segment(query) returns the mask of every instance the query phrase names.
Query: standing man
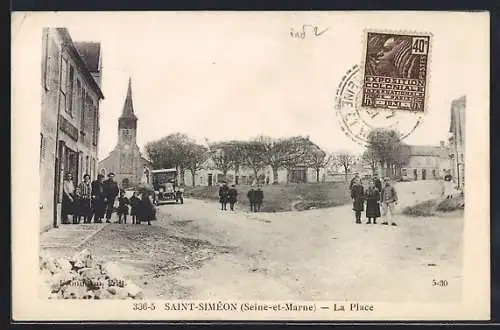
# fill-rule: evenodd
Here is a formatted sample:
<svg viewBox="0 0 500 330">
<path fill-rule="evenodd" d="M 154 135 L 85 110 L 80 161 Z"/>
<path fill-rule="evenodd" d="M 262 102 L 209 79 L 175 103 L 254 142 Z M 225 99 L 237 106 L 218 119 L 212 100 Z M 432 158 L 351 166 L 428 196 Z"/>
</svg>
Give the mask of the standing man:
<svg viewBox="0 0 500 330">
<path fill-rule="evenodd" d="M 234 211 L 234 206 L 237 200 L 237 191 L 235 187 L 235 185 L 234 183 L 228 191 L 228 199 L 230 206 L 230 210 L 233 211 Z"/>
<path fill-rule="evenodd" d="M 110 172 L 108 175 L 108 179 L 103 182 L 104 187 L 104 191 L 106 210 L 106 223 L 110 223 L 110 221 L 113 211 L 115 201 L 117 196 L 119 192 L 119 189 L 117 184 L 114 180 L 114 173 Z"/>
<path fill-rule="evenodd" d="M 91 205 L 92 189 L 90 181 L 90 175 L 86 173 L 83 177 L 83 181 L 80 183 L 79 187 L 81 195 L 81 211 L 84 219 L 84 223 L 90 223 L 92 216 Z"/>
<path fill-rule="evenodd" d="M 260 185 L 259 185 L 257 190 L 255 192 L 255 202 L 254 211 L 259 212 L 262 204 L 263 203 L 264 195 Z"/>
<path fill-rule="evenodd" d="M 256 192 L 253 187 L 253 184 L 247 194 L 247 196 L 249 200 L 250 208 L 250 212 L 254 212 L 255 210 L 255 196 Z"/>
<path fill-rule="evenodd" d="M 384 216 L 384 222 L 381 223 L 384 225 L 389 225 L 389 216 L 391 219 L 391 226 L 397 226 L 394 217 L 394 208 L 398 201 L 398 198 L 396 190 L 392 184 L 391 184 L 390 180 L 387 176 L 384 181 L 385 181 L 385 185 L 382 189 L 381 195 L 381 199 Z"/>
<path fill-rule="evenodd" d="M 97 179 L 91 183 L 92 204 L 92 208 L 94 219 L 94 223 L 101 223 L 105 213 L 105 205 L 104 184 L 103 186 L 104 177 L 102 174 L 98 174 Z M 90 224 L 91 220 L 90 218 L 89 222 Z"/>
<path fill-rule="evenodd" d="M 352 187 L 357 180 L 358 182 L 359 177 L 359 173 L 357 171 L 355 174 L 354 172 L 354 177 L 351 179 L 349 189 L 350 191 L 352 188 Z"/>
<path fill-rule="evenodd" d="M 219 200 L 221 204 L 221 210 L 227 210 L 228 195 L 228 191 L 229 189 L 226 183 L 224 182 L 223 182 L 219 189 Z"/>
</svg>

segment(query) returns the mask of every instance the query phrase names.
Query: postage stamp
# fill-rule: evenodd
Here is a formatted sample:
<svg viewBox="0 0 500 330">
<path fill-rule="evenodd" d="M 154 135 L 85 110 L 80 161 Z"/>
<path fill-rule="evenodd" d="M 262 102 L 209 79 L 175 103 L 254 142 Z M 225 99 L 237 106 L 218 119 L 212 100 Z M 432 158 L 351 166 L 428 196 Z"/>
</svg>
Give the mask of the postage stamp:
<svg viewBox="0 0 500 330">
<path fill-rule="evenodd" d="M 361 103 L 362 107 L 378 109 L 379 108 L 418 112 L 424 112 L 426 108 L 426 98 L 428 91 L 429 56 L 431 48 L 431 34 L 425 33 L 414 34 L 408 33 L 386 33 L 370 31 L 366 31 L 364 47 L 362 94 Z"/>
<path fill-rule="evenodd" d="M 339 126 L 344 133 L 352 140 L 358 144 L 364 146 L 369 145 L 369 135 L 372 130 L 377 129 L 387 129 L 396 131 L 398 135 L 399 140 L 403 140 L 412 134 L 418 126 L 422 123 L 425 114 L 421 112 L 399 111 L 393 109 L 358 107 L 359 101 L 361 97 L 363 81 L 362 73 L 358 65 L 354 65 L 353 67 L 347 70 L 340 83 L 336 91 L 335 109 Z"/>
</svg>

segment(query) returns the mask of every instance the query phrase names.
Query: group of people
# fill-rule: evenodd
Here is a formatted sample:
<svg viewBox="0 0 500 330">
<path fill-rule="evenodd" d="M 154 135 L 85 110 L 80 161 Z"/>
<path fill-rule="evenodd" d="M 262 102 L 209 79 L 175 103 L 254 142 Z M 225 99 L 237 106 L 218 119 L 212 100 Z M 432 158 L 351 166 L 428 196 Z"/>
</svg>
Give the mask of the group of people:
<svg viewBox="0 0 500 330">
<path fill-rule="evenodd" d="M 224 181 L 219 188 L 219 201 L 221 205 L 221 210 L 227 210 L 227 205 L 229 202 L 230 210 L 233 211 L 235 203 L 236 205 L 238 193 L 234 184 L 229 187 Z M 254 189 L 253 184 L 247 193 L 247 197 L 249 201 L 250 207 L 250 212 L 259 212 L 263 203 L 264 198 L 264 194 L 262 190 L 260 185 L 258 185 L 257 189 Z"/>
<path fill-rule="evenodd" d="M 62 207 L 61 212 L 63 225 L 71 223 L 69 216 L 71 215 L 73 224 L 78 224 L 82 222 L 88 224 L 94 220 L 94 223 L 102 223 L 105 218 L 106 223 L 111 223 L 111 218 L 115 209 L 114 205 L 118 196 L 118 206 L 116 209 L 119 223 L 126 223 L 130 205 L 130 214 L 132 217 L 132 223 L 139 223 L 146 220 L 151 225 L 150 221 L 155 219 L 155 209 L 153 205 L 152 196 L 146 190 L 141 193 L 135 191 L 130 199 L 125 196 L 125 191 L 119 189 L 118 185 L 114 179 L 114 173 L 109 173 L 108 178 L 104 181 L 104 175 L 98 174 L 97 179 L 91 182 L 89 174 L 84 174 L 82 182 L 75 187 L 73 181 L 72 173 L 68 173 L 65 178 L 63 184 Z"/>
<path fill-rule="evenodd" d="M 368 187 L 365 189 L 358 174 L 356 174 L 350 184 L 351 197 L 353 201 L 353 210 L 355 213 L 355 220 L 357 224 L 361 224 L 361 214 L 365 209 L 365 201 L 366 203 L 366 211 L 365 215 L 367 219 L 367 224 L 376 224 L 378 219 L 383 215 L 384 221 L 380 224 L 387 225 L 397 226 L 396 220 L 394 216 L 394 208 L 398 201 L 398 196 L 395 188 L 391 183 L 390 178 L 385 178 L 383 183 L 376 174 L 369 180 Z"/>
</svg>

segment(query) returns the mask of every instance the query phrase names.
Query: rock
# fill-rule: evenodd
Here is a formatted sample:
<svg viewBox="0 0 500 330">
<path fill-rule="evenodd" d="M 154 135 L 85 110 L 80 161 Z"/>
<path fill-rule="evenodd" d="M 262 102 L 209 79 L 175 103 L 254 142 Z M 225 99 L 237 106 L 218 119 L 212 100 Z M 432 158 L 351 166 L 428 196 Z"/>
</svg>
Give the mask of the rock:
<svg viewBox="0 0 500 330">
<path fill-rule="evenodd" d="M 56 292 L 60 290 L 62 286 L 70 284 L 74 279 L 74 274 L 68 271 L 61 271 L 50 278 L 49 285 L 52 291 L 52 292 Z"/>
<path fill-rule="evenodd" d="M 93 299 L 111 299 L 112 296 L 111 295 L 107 290 L 101 289 L 97 289 L 99 290 L 93 291 Z"/>
<path fill-rule="evenodd" d="M 107 263 L 103 265 L 104 268 L 110 282 L 116 282 L 125 281 L 125 277 L 120 268 L 116 264 L 111 262 L 107 262 Z"/>
<path fill-rule="evenodd" d="M 63 290 L 62 294 L 64 299 L 83 299 L 83 297 L 87 295 L 87 290 L 84 286 L 76 285 L 68 285 L 63 287 L 62 292 Z"/>
<path fill-rule="evenodd" d="M 88 249 L 84 249 L 72 257 L 71 262 L 73 266 L 74 269 L 79 269 L 84 267 L 88 267 L 87 264 L 91 266 L 92 264 L 92 259 L 93 259 L 89 250 Z"/>
<path fill-rule="evenodd" d="M 128 291 L 124 288 L 119 287 L 115 287 L 116 292 L 114 296 L 115 299 L 127 299 L 128 295 Z"/>
<path fill-rule="evenodd" d="M 70 262 L 66 259 L 61 258 L 56 260 L 55 259 L 55 264 L 56 264 L 58 269 L 65 271 L 70 271 L 72 268 L 72 266 Z"/>
<path fill-rule="evenodd" d="M 133 283 L 127 283 L 127 285 L 123 288 L 127 291 L 128 295 L 129 296 L 134 298 L 140 294 L 141 292 L 142 294 L 142 289 Z"/>
</svg>

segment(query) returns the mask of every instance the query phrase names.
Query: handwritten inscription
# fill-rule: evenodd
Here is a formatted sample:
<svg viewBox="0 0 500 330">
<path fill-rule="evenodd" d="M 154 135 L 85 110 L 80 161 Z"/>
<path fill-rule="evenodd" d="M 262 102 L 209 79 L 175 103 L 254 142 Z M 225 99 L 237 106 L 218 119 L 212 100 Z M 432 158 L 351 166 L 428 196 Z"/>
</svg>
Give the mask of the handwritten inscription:
<svg viewBox="0 0 500 330">
<path fill-rule="evenodd" d="M 321 30 L 318 26 L 306 24 L 303 24 L 301 29 L 300 30 L 296 30 L 293 28 L 291 28 L 290 33 L 291 38 L 304 39 L 309 35 L 316 37 L 320 36 L 327 32 L 329 28 L 328 28 Z"/>
</svg>

